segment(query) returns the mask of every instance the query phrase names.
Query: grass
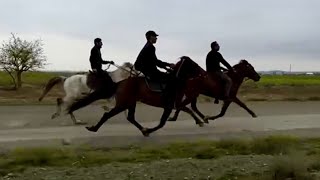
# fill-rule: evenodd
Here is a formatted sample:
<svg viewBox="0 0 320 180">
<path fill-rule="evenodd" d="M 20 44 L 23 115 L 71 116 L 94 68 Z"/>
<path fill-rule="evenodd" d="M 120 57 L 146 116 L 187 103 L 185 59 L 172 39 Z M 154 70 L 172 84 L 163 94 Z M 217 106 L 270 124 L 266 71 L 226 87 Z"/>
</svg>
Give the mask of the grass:
<svg viewBox="0 0 320 180">
<path fill-rule="evenodd" d="M 286 85 L 293 86 L 305 86 L 316 85 L 320 85 L 320 76 L 299 75 L 298 75 L 266 75 L 262 76 L 259 82 L 255 83 L 258 87 L 279 86 L 288 86 Z M 254 84 L 251 82 L 247 82 L 252 85 Z"/>
<path fill-rule="evenodd" d="M 312 163 L 311 158 L 306 156 L 306 155 L 301 152 L 293 152 L 289 154 L 284 156 L 275 156 L 272 162 L 270 170 L 270 178 L 277 180 L 288 179 L 286 178 L 305 180 L 310 180 L 314 179 L 308 171 L 309 168 L 312 167 Z"/>
<path fill-rule="evenodd" d="M 243 139 L 234 139 L 214 141 L 182 142 L 178 142 L 165 145 L 133 146 L 118 148 L 78 147 L 76 148 L 31 148 L 29 149 L 19 148 L 2 155 L 0 159 L 0 173 L 5 176 L 9 172 L 14 172 L 23 171 L 30 167 L 71 167 L 69 166 L 84 167 L 99 166 L 112 163 L 150 163 L 165 160 L 190 159 L 201 160 L 217 159 L 228 156 L 249 155 L 288 155 L 293 150 L 302 151 L 309 156 L 316 156 L 320 155 L 320 139 L 299 139 L 295 137 L 287 136 L 270 136 L 265 138 Z M 314 169 L 319 170 L 320 164 L 313 164 Z"/>
<path fill-rule="evenodd" d="M 255 87 L 261 87 L 284 86 L 316 86 L 320 85 L 320 76 L 298 75 L 263 75 L 260 80 L 259 82 L 247 81 L 244 84 L 244 86 Z M 73 74 L 76 74 L 76 72 L 72 73 L 73 72 L 38 72 L 34 71 L 36 72 L 27 72 L 23 73 L 23 75 L 22 79 L 24 83 L 29 84 L 36 85 L 40 85 L 44 84 L 47 80 L 55 76 L 60 75 L 69 76 Z M 11 81 L 10 77 L 7 73 L 3 72 L 0 71 L 0 86 L 6 86 L 10 85 Z"/>
<path fill-rule="evenodd" d="M 90 176 L 96 179 L 111 179 L 115 178 L 124 179 L 218 179 L 222 180 L 231 179 L 249 180 L 257 179 L 261 180 L 282 179 L 290 178 L 299 180 L 306 179 L 310 180 L 315 179 L 314 175 L 320 173 L 320 138 L 315 138 L 303 139 L 291 136 L 271 136 L 263 138 L 243 139 L 228 139 L 216 141 L 179 142 L 161 145 L 153 145 L 120 147 L 110 148 L 81 146 L 79 147 L 47 148 L 20 148 L 4 153 L 0 157 L 0 173 L 3 177 L 16 176 L 16 179 L 23 179 L 27 177 L 34 177 L 35 172 L 40 179 L 51 179 L 48 177 L 59 179 L 66 179 L 66 177 L 74 179 L 85 179 Z"/>
<path fill-rule="evenodd" d="M 23 83 L 33 85 L 42 85 L 44 84 L 51 78 L 58 75 L 62 75 L 62 74 L 55 72 L 25 72 L 24 74 L 23 72 L 22 79 Z M 0 71 L 0 86 L 10 86 L 12 81 L 11 80 L 10 76 L 7 73 L 3 72 Z"/>
<path fill-rule="evenodd" d="M 239 91 L 238 96 L 242 99 L 248 101 L 320 101 L 320 76 L 294 75 L 264 75 L 259 82 L 247 81 L 244 82 Z M 69 76 L 73 74 L 69 72 L 27 72 L 23 73 L 22 81 L 24 82 L 23 87 L 17 91 L 4 90 L 12 87 L 10 76 L 3 72 L 0 72 L 0 94 L 0 104 L 40 104 L 36 101 L 42 92 L 42 88 L 50 78 L 60 75 Z M 63 96 L 64 94 L 61 86 L 57 86 L 50 92 L 41 104 L 54 104 L 57 96 Z M 200 95 L 199 102 L 210 102 L 214 100 L 212 98 Z"/>
</svg>

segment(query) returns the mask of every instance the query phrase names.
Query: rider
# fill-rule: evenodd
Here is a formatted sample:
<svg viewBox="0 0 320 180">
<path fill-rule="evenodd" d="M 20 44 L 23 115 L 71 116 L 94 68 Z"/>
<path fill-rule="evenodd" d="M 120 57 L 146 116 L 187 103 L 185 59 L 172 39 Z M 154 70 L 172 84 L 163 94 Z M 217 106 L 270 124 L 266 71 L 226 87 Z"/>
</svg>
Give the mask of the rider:
<svg viewBox="0 0 320 180">
<path fill-rule="evenodd" d="M 173 98 L 175 90 L 173 89 L 174 87 L 174 78 L 169 74 L 162 72 L 161 71 L 157 69 L 157 67 L 162 68 L 168 70 L 174 67 L 174 64 L 169 64 L 171 63 L 164 62 L 158 59 L 155 53 L 156 49 L 153 44 L 155 44 L 156 43 L 158 34 L 157 34 L 153 31 L 149 30 L 151 31 L 146 32 L 145 36 L 147 40 L 146 44 L 140 52 L 134 64 L 136 70 L 141 71 L 144 75 L 153 80 L 160 81 L 164 81 L 168 82 L 163 94 L 163 97 L 165 101 L 165 105 L 169 108 L 172 108 L 173 104 Z"/>
<path fill-rule="evenodd" d="M 211 51 L 207 54 L 206 61 L 206 68 L 209 75 L 216 75 L 225 83 L 224 96 L 225 99 L 229 99 L 230 89 L 231 91 L 232 82 L 231 78 L 220 70 L 225 69 L 220 66 L 220 62 L 221 63 L 225 66 L 232 72 L 234 72 L 234 71 L 231 66 L 223 57 L 219 52 L 220 48 L 219 44 L 215 41 L 211 43 Z"/>
<path fill-rule="evenodd" d="M 102 87 L 106 87 L 110 88 L 113 87 L 114 83 L 108 73 L 103 70 L 102 69 L 102 64 L 114 64 L 114 62 L 112 61 L 106 61 L 102 59 L 100 50 L 103 44 L 101 39 L 99 38 L 95 38 L 94 41 L 94 47 L 91 49 L 90 58 L 89 58 L 91 66 L 92 71 L 96 73 L 97 74 L 99 78 L 103 79 L 104 82 Z"/>
</svg>

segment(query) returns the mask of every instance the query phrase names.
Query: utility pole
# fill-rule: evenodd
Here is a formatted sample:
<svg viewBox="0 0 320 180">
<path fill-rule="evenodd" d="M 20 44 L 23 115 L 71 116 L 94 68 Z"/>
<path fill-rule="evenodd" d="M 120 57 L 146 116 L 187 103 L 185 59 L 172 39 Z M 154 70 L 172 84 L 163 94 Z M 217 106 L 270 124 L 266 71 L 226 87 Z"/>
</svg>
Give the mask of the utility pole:
<svg viewBox="0 0 320 180">
<path fill-rule="evenodd" d="M 292 67 L 290 63 L 289 71 L 291 74 L 291 72 Z"/>
</svg>

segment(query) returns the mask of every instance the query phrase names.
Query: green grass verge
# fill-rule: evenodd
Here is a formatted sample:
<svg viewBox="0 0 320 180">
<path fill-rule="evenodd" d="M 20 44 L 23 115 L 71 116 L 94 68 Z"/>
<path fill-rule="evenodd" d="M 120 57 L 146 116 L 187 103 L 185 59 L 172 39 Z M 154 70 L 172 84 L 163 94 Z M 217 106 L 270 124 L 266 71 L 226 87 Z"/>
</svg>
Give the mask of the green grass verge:
<svg viewBox="0 0 320 180">
<path fill-rule="evenodd" d="M 263 87 L 272 86 L 284 86 L 282 85 L 288 86 L 286 85 L 293 86 L 305 86 L 320 85 L 320 76 L 298 75 L 262 75 L 261 78 L 259 82 L 256 82 L 248 81 L 244 83 L 248 86 L 259 86 Z M 40 85 L 46 82 L 50 78 L 58 75 L 62 75 L 69 76 L 76 73 L 77 72 L 24 72 L 23 75 L 22 79 L 24 83 L 29 84 L 36 85 Z M 0 86 L 3 86 L 10 85 L 11 81 L 10 77 L 7 73 L 3 72 L 0 71 Z"/>
<path fill-rule="evenodd" d="M 259 82 L 245 81 L 239 90 L 238 97 L 245 101 L 320 101 L 320 76 L 294 75 L 290 76 L 286 75 L 285 76 L 275 75 L 264 75 Z M 27 72 L 23 74 L 23 87 L 16 91 L 8 90 L 12 86 L 10 77 L 5 72 L 0 72 L 0 104 L 55 104 L 57 96 L 63 96 L 64 92 L 60 86 L 55 87 L 46 97 L 43 102 L 36 101 L 42 92 L 42 87 L 52 77 L 61 75 L 68 76 L 76 73 L 64 72 Z M 200 95 L 198 100 L 201 102 L 210 102 L 214 100 L 212 98 Z"/>
<path fill-rule="evenodd" d="M 288 154 L 293 150 L 305 152 L 309 156 L 313 156 L 320 155 L 320 139 L 301 139 L 289 136 L 271 136 L 264 138 L 257 138 L 249 140 L 239 139 L 235 139 L 216 141 L 202 141 L 189 143 L 185 142 L 179 142 L 166 145 L 134 146 L 119 148 L 96 148 L 90 147 L 66 148 L 19 148 L 3 154 L 0 159 L 0 173 L 4 175 L 10 172 L 22 171 L 29 167 L 33 167 L 52 166 L 56 167 L 65 166 L 72 166 L 83 167 L 94 166 L 117 162 L 126 163 L 143 163 L 157 161 L 165 159 L 167 160 L 174 159 L 184 159 L 189 158 L 202 160 L 209 159 L 217 159 L 225 156 L 244 155 L 284 155 Z M 320 162 L 316 165 L 312 167 L 320 168 Z"/>
</svg>

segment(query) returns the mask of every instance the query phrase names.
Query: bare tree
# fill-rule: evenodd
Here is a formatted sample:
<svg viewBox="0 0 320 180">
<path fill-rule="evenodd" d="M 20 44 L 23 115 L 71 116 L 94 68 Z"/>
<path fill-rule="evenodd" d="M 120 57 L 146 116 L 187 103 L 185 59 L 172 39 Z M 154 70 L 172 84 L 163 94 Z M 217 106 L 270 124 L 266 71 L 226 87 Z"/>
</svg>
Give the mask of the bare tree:
<svg viewBox="0 0 320 180">
<path fill-rule="evenodd" d="M 46 61 L 46 57 L 43 50 L 43 44 L 41 39 L 31 41 L 23 40 L 19 37 L 17 37 L 12 33 L 10 39 L 6 42 L 4 42 L 0 48 L 0 68 L 9 74 L 16 90 L 22 86 L 22 73 L 28 71 L 35 70 L 41 68 L 45 65 Z"/>
</svg>

